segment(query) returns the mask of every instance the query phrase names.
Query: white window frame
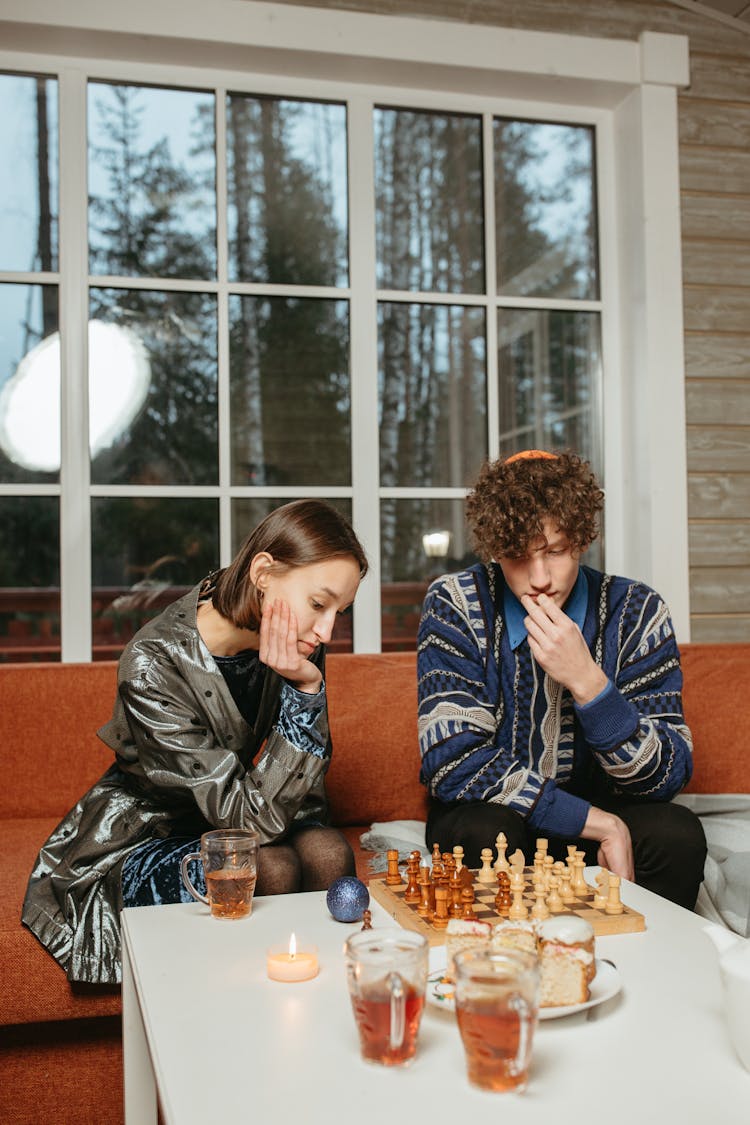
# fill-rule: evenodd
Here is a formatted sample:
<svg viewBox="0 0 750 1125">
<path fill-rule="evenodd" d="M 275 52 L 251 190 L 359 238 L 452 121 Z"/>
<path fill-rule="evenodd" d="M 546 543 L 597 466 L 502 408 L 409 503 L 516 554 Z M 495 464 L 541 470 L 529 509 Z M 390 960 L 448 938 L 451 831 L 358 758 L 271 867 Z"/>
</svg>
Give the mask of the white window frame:
<svg viewBox="0 0 750 1125">
<path fill-rule="evenodd" d="M 352 488 L 303 489 L 305 494 L 352 496 L 354 521 L 373 565 L 355 606 L 355 651 L 377 651 L 380 646 L 379 504 L 383 496 L 463 496 L 462 489 L 379 489 L 377 411 L 377 300 L 375 262 L 371 103 L 484 114 L 485 143 L 495 114 L 596 125 L 601 297 L 596 302 L 479 298 L 470 303 L 487 304 L 490 456 L 497 454 L 496 305 L 600 310 L 605 379 L 602 414 L 606 496 L 606 568 L 649 582 L 667 598 L 680 641 L 689 641 L 688 539 L 677 117 L 677 89 L 689 82 L 687 38 L 646 32 L 633 42 L 247 2 L 182 0 L 178 29 L 168 0 L 132 0 L 124 7 L 70 0 L 63 7 L 29 0 L 5 0 L 0 39 L 11 48 L 0 52 L 0 69 L 53 74 L 60 82 L 60 275 L 0 274 L 0 280 L 59 280 L 63 344 L 62 461 L 60 486 L 0 486 L 0 494 L 61 494 L 62 660 L 88 660 L 91 656 L 90 496 L 131 495 L 140 490 L 90 485 L 88 451 L 79 434 L 87 433 L 86 334 L 89 280 L 86 249 L 86 82 L 90 78 L 341 100 L 348 104 L 351 213 L 360 221 L 350 232 L 350 288 L 334 291 L 351 302 Z M 230 559 L 229 516 L 231 499 L 249 491 L 229 486 L 228 452 L 223 452 L 218 488 L 161 488 L 149 492 L 161 496 L 219 496 L 222 564 Z M 228 409 L 228 355 L 219 351 L 219 411 L 225 423 Z M 219 280 L 199 287 L 218 294 L 220 320 L 227 315 L 227 290 L 220 263 Z M 58 45 L 59 25 L 65 26 L 85 56 L 74 56 Z M 297 495 L 301 489 L 252 489 L 252 495 Z M 157 39 L 162 62 L 142 61 Z M 225 219 L 219 175 L 219 247 Z M 164 289 L 178 286 L 134 280 L 133 285 Z M 35 51 L 28 50 L 28 27 L 33 24 Z M 251 69 L 235 69 L 238 51 Z M 131 38 L 148 27 L 149 43 Z M 219 166 L 226 140 L 218 130 Z M 268 287 L 242 286 L 242 291 L 268 291 Z"/>
</svg>

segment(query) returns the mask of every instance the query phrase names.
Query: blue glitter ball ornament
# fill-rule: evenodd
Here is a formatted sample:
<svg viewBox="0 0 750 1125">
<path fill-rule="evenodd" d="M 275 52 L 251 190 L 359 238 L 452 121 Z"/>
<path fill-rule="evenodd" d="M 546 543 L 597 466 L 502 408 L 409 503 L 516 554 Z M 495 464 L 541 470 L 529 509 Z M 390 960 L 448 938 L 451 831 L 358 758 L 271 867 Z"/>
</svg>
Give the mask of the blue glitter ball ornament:
<svg viewBox="0 0 750 1125">
<path fill-rule="evenodd" d="M 345 876 L 337 879 L 331 884 L 327 892 L 326 901 L 329 910 L 334 919 L 341 922 L 353 922 L 361 919 L 370 902 L 369 892 L 365 884 L 358 878 L 351 876 Z"/>
</svg>

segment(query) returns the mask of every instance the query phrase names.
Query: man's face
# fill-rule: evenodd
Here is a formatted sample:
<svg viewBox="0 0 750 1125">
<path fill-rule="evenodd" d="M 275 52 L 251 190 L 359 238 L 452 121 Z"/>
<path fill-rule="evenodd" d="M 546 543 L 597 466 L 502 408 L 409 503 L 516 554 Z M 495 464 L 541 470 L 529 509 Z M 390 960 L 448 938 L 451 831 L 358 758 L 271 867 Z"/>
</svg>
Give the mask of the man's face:
<svg viewBox="0 0 750 1125">
<path fill-rule="evenodd" d="M 508 586 L 519 601 L 525 593 L 536 601 L 541 593 L 550 596 L 561 609 L 566 602 L 578 577 L 580 552 L 573 549 L 565 533 L 546 518 L 543 522 L 543 535 L 532 543 L 526 556 L 519 558 L 500 557 L 498 561 Z"/>
</svg>

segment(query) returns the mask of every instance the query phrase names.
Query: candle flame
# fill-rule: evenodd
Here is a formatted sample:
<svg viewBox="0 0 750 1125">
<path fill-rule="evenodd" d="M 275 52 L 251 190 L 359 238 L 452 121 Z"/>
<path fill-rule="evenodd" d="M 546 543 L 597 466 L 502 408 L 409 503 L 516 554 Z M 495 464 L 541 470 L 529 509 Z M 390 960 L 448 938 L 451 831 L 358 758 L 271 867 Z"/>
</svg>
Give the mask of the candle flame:
<svg viewBox="0 0 750 1125">
<path fill-rule="evenodd" d="M 289 943 L 289 955 L 291 960 L 294 960 L 296 956 L 296 937 L 294 933 L 292 933 Z"/>
</svg>

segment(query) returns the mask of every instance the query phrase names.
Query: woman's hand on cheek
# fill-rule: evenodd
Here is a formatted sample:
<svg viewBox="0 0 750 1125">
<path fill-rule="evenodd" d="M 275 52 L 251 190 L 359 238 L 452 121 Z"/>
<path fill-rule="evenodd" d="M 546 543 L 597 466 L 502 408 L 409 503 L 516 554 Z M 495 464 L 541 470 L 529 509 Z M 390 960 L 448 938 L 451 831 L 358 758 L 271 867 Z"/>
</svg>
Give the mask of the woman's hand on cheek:
<svg viewBox="0 0 750 1125">
<path fill-rule="evenodd" d="M 287 602 L 277 598 L 267 602 L 264 606 L 261 620 L 259 654 L 260 660 L 279 674 L 297 689 L 306 693 L 316 694 L 322 681 L 322 675 L 319 669 L 299 652 L 298 641 L 297 619 Z"/>
</svg>

